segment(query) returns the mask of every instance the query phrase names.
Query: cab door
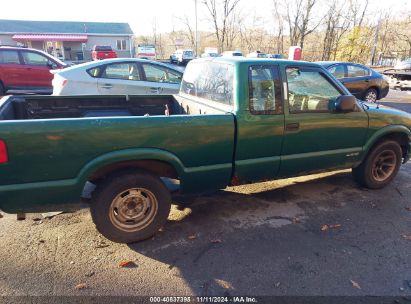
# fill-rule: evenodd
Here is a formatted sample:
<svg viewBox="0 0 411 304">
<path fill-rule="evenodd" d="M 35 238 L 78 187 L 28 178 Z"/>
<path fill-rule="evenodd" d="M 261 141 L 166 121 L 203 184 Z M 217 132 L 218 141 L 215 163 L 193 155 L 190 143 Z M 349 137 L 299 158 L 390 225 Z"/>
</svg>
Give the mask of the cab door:
<svg viewBox="0 0 411 304">
<path fill-rule="evenodd" d="M 237 122 L 237 140 L 235 156 L 235 177 L 242 183 L 272 179 L 277 175 L 280 167 L 282 143 L 283 143 L 284 127 L 283 95 L 278 65 L 267 64 L 244 67 L 238 74 L 240 78 L 238 83 L 247 83 L 249 86 L 237 88 L 243 93 L 238 93 L 239 99 L 246 102 L 238 103 L 241 108 L 237 110 L 236 118 Z"/>
<path fill-rule="evenodd" d="M 358 104 L 354 112 L 345 113 L 335 112 L 335 102 L 338 97 L 345 94 L 344 90 L 328 76 L 326 72 L 318 67 L 297 66 L 286 67 L 285 74 L 287 93 L 287 108 L 285 118 L 285 132 L 282 153 L 280 175 L 285 176 L 297 175 L 329 169 L 350 167 L 360 159 L 368 126 L 368 115 Z"/>
</svg>

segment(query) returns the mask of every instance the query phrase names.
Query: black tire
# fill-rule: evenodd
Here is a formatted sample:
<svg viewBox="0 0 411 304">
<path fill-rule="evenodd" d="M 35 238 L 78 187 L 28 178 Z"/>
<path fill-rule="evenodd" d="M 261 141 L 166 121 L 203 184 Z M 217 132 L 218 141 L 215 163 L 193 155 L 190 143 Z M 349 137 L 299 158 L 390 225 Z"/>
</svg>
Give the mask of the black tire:
<svg viewBox="0 0 411 304">
<path fill-rule="evenodd" d="M 375 103 L 378 99 L 378 92 L 377 90 L 373 88 L 369 88 L 365 93 L 364 96 L 364 100 L 368 102 L 373 102 Z"/>
<path fill-rule="evenodd" d="M 120 243 L 131 243 L 147 239 L 156 233 L 165 223 L 169 214 L 171 206 L 171 198 L 168 190 L 158 177 L 147 173 L 138 173 L 126 171 L 109 177 L 98 184 L 92 196 L 91 205 L 91 215 L 98 231 L 107 238 L 112 241 Z"/>
<path fill-rule="evenodd" d="M 6 91 L 2 82 L 0 80 L 0 96 L 4 96 L 5 95 Z"/>
<path fill-rule="evenodd" d="M 380 143 L 371 150 L 361 165 L 353 169 L 352 171 L 354 179 L 362 186 L 372 189 L 379 189 L 384 187 L 390 183 L 396 176 L 400 167 L 402 160 L 402 151 L 400 146 L 397 141 L 388 140 Z"/>
</svg>

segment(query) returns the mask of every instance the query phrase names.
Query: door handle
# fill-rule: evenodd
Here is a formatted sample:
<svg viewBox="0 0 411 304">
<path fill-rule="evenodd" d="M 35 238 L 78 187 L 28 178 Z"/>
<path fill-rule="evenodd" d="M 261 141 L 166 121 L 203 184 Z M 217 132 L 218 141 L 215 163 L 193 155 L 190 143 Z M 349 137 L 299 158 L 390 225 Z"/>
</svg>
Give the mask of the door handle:
<svg viewBox="0 0 411 304">
<path fill-rule="evenodd" d="M 300 126 L 300 124 L 298 123 L 290 123 L 286 125 L 286 131 L 292 132 L 294 131 L 298 131 Z"/>
<path fill-rule="evenodd" d="M 102 88 L 107 89 L 111 89 L 113 86 L 110 84 L 104 84 L 102 87 Z"/>
</svg>

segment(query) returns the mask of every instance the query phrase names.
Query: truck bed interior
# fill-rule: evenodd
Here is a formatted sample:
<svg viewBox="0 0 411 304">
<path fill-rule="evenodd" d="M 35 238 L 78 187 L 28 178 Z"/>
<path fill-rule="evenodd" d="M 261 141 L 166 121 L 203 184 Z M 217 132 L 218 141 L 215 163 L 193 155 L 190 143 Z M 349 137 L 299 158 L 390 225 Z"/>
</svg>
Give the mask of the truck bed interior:
<svg viewBox="0 0 411 304">
<path fill-rule="evenodd" d="M 8 96 L 0 100 L 0 120 L 56 119 L 61 118 L 110 117 L 127 116 L 189 115 L 214 114 L 224 114 L 225 111 L 211 106 L 207 104 L 194 101 L 175 95 L 161 95 L 157 96 Z"/>
</svg>

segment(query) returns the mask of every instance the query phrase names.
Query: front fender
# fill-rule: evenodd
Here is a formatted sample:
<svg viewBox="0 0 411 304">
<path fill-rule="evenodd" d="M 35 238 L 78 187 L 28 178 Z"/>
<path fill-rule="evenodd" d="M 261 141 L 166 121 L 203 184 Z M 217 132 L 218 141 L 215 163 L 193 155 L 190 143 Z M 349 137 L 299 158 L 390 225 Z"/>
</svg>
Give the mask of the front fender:
<svg viewBox="0 0 411 304">
<path fill-rule="evenodd" d="M 380 129 L 377 131 L 369 138 L 364 146 L 363 151 L 363 156 L 362 158 L 364 159 L 374 145 L 382 138 L 388 135 L 401 133 L 407 135 L 409 143 L 411 143 L 411 132 L 409 128 L 403 125 L 390 125 Z"/>
</svg>

